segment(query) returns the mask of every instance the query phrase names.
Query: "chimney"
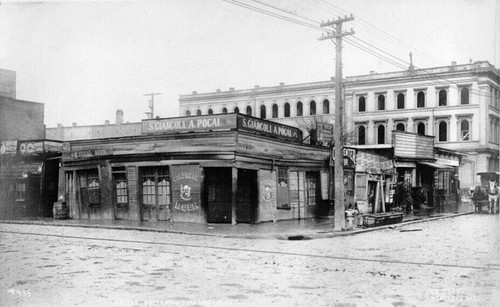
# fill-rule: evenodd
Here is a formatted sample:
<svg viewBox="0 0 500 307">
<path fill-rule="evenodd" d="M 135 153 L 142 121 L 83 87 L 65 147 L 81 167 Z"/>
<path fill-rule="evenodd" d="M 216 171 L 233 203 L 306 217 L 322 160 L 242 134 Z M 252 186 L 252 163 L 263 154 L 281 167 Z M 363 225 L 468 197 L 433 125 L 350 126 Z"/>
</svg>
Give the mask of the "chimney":
<svg viewBox="0 0 500 307">
<path fill-rule="evenodd" d="M 197 91 L 192 91 L 192 94 L 195 95 L 197 94 Z"/>
<path fill-rule="evenodd" d="M 109 120 L 105 120 L 105 124 L 106 126 L 109 125 Z"/>
<path fill-rule="evenodd" d="M 370 71 L 370 75 L 372 75 L 376 74 L 376 72 L 372 70 Z"/>
<path fill-rule="evenodd" d="M 454 66 L 458 63 L 456 61 L 452 61 L 451 64 L 453 66 Z"/>
<path fill-rule="evenodd" d="M 280 86 L 284 86 L 286 84 L 284 82 L 280 82 L 279 84 Z"/>
<path fill-rule="evenodd" d="M 230 91 L 234 91 L 234 87 L 230 87 L 229 89 Z"/>
<path fill-rule="evenodd" d="M 123 116 L 124 114 L 122 109 L 118 109 L 116 112 L 116 124 L 123 124 Z"/>
<path fill-rule="evenodd" d="M 73 127 L 76 127 L 77 125 L 76 121 L 75 123 L 74 121 L 72 124 Z"/>
</svg>

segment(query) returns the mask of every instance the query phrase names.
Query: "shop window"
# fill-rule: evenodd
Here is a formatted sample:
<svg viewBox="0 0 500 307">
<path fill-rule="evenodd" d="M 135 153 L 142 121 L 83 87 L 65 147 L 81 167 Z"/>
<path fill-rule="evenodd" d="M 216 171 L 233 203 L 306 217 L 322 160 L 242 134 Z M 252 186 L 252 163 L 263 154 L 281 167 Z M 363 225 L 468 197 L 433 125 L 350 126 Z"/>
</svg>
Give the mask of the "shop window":
<svg viewBox="0 0 500 307">
<path fill-rule="evenodd" d="M 359 126 L 358 129 L 358 145 L 365 145 L 366 143 L 366 130 L 365 126 Z"/>
<path fill-rule="evenodd" d="M 249 106 L 247 106 L 246 109 L 246 115 L 251 116 L 252 116 L 252 108 Z"/>
<path fill-rule="evenodd" d="M 208 110 L 208 115 L 213 115 L 213 111 L 210 107 Z"/>
<path fill-rule="evenodd" d="M 437 190 L 441 190 L 441 192 L 443 196 L 448 196 L 450 191 L 451 181 L 450 171 L 441 171 L 439 170 L 435 172 L 434 181 L 435 187 Z"/>
<path fill-rule="evenodd" d="M 185 115 L 187 116 L 191 116 L 191 112 L 188 110 L 187 109 Z"/>
<path fill-rule="evenodd" d="M 377 129 L 377 144 L 385 144 L 385 126 L 383 125 L 379 125 Z"/>
<path fill-rule="evenodd" d="M 365 112 L 366 110 L 366 101 L 365 97 L 361 96 L 360 98 L 359 96 L 358 103 L 358 111 L 361 112 Z"/>
<path fill-rule="evenodd" d="M 89 169 L 91 170 L 86 170 L 79 172 L 80 178 L 80 191 L 82 199 L 82 203 L 85 205 L 100 205 L 100 187 L 99 174 L 97 169 Z"/>
<path fill-rule="evenodd" d="M 307 184 L 306 191 L 306 204 L 310 206 L 313 206 L 317 204 L 317 190 L 319 182 L 318 181 L 318 177 L 316 172 L 306 172 L 306 186 Z"/>
<path fill-rule="evenodd" d="M 17 182 L 16 185 L 16 194 L 15 192 L 16 201 L 25 201 L 26 199 L 26 183 L 24 182 Z"/>
<path fill-rule="evenodd" d="M 420 135 L 425 135 L 426 133 L 425 123 L 424 123 L 421 122 L 417 124 L 417 133 Z"/>
<path fill-rule="evenodd" d="M 378 110 L 385 110 L 385 96 L 383 94 L 379 94 L 381 95 L 378 95 Z"/>
<path fill-rule="evenodd" d="M 444 121 L 440 121 L 438 127 L 438 138 L 439 142 L 446 142 L 447 140 L 448 130 L 447 123 Z"/>
<path fill-rule="evenodd" d="M 290 117 L 290 105 L 289 103 L 285 103 L 284 108 L 284 117 Z"/>
<path fill-rule="evenodd" d="M 234 109 L 234 113 L 239 113 L 240 112 L 238 107 L 235 107 Z"/>
<path fill-rule="evenodd" d="M 396 126 L 396 130 L 399 131 L 405 131 L 405 125 L 402 123 L 398 123 Z"/>
<path fill-rule="evenodd" d="M 314 100 L 310 102 L 310 115 L 316 115 L 316 103 Z"/>
<path fill-rule="evenodd" d="M 265 119 L 266 117 L 266 107 L 265 105 L 261 105 L 260 108 L 260 118 Z"/>
<path fill-rule="evenodd" d="M 460 136 L 462 141 L 469 141 L 470 139 L 469 121 L 465 119 L 461 121 L 460 126 Z"/>
<path fill-rule="evenodd" d="M 303 106 L 302 102 L 299 101 L 297 104 L 296 109 L 297 107 L 297 116 L 303 116 Z"/>
<path fill-rule="evenodd" d="M 167 205 L 171 203 L 171 188 L 170 179 L 167 167 L 159 167 L 157 168 L 145 168 L 141 171 L 142 193 L 142 201 L 144 205 Z"/>
<path fill-rule="evenodd" d="M 323 99 L 323 114 L 330 114 L 330 105 L 329 100 L 325 99 L 324 101 Z"/>
<path fill-rule="evenodd" d="M 399 93 L 397 96 L 397 109 L 404 109 L 405 107 L 405 97 L 404 93 Z"/>
<path fill-rule="evenodd" d="M 125 169 L 124 167 L 116 167 L 118 168 L 113 168 L 112 173 L 113 181 L 115 189 L 115 201 L 117 206 L 120 207 L 127 206 L 128 204 L 128 184 Z"/>
<path fill-rule="evenodd" d="M 228 112 L 227 108 L 224 107 L 222 110 L 223 115 L 224 114 L 227 114 Z"/>
<path fill-rule="evenodd" d="M 272 109 L 272 118 L 278 118 L 278 106 L 277 104 L 273 104 Z"/>
<path fill-rule="evenodd" d="M 465 87 L 463 88 L 461 88 L 460 94 L 461 100 L 461 104 L 464 105 L 465 105 L 469 104 L 469 89 Z"/>
<path fill-rule="evenodd" d="M 417 95 L 417 108 L 424 108 L 425 106 L 425 93 L 423 91 L 419 91 Z"/>
<path fill-rule="evenodd" d="M 443 89 L 439 91 L 438 100 L 439 106 L 447 106 L 447 91 Z"/>
<path fill-rule="evenodd" d="M 198 116 L 202 115 L 202 113 L 200 109 L 197 110 L 197 114 Z"/>
</svg>

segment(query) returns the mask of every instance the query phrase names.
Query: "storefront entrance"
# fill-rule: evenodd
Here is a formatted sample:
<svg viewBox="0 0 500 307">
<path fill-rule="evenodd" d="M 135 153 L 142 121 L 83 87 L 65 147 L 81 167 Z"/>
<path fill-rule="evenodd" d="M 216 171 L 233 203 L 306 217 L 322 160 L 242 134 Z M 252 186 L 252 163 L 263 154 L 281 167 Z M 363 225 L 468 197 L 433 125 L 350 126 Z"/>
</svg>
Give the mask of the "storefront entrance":
<svg viewBox="0 0 500 307">
<path fill-rule="evenodd" d="M 204 168 L 206 199 L 206 214 L 208 223 L 232 223 L 232 212 L 231 208 L 232 198 L 232 168 Z"/>
<path fill-rule="evenodd" d="M 258 197 L 257 192 L 257 171 L 253 170 L 238 169 L 238 185 L 236 199 L 236 219 L 237 223 L 255 223 L 257 202 Z"/>
<path fill-rule="evenodd" d="M 145 221 L 164 221 L 170 219 L 171 191 L 171 185 L 168 167 L 164 166 L 165 167 L 145 167 L 140 169 L 141 196 L 142 220 Z"/>
</svg>

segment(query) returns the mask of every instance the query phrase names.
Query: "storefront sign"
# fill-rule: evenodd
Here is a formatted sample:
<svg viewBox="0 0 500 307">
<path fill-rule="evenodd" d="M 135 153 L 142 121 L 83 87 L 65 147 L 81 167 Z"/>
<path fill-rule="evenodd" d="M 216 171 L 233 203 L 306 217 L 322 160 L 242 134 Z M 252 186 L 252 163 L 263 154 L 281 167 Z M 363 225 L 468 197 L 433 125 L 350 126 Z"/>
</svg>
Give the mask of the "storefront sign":
<svg viewBox="0 0 500 307">
<path fill-rule="evenodd" d="M 434 162 L 441 164 L 452 166 L 459 166 L 459 161 L 457 160 L 453 160 L 440 158 L 436 158 L 436 161 Z"/>
<path fill-rule="evenodd" d="M 44 148 L 45 152 L 62 152 L 63 145 L 62 142 L 46 141 L 44 141 Z"/>
<path fill-rule="evenodd" d="M 43 145 L 43 141 L 38 141 L 34 142 L 20 142 L 19 147 L 19 151 L 20 155 L 35 155 L 43 153 L 44 149 Z"/>
<path fill-rule="evenodd" d="M 379 173 L 390 170 L 394 168 L 393 161 L 384 156 L 376 154 L 371 152 L 367 152 L 362 150 L 359 150 L 356 157 L 356 172 L 366 172 Z"/>
<path fill-rule="evenodd" d="M 317 136 L 317 140 L 320 142 L 333 142 L 333 126 L 332 124 L 324 123 L 317 123 L 316 126 Z"/>
<path fill-rule="evenodd" d="M 183 132 L 196 132 L 214 130 L 232 129 L 236 128 L 236 114 L 221 114 L 217 115 L 203 116 L 192 117 L 174 118 L 151 120 L 146 120 L 142 121 L 142 134 L 167 133 L 167 134 Z"/>
<path fill-rule="evenodd" d="M 394 131 L 394 156 L 402 158 L 434 158 L 434 137 L 399 131 Z"/>
<path fill-rule="evenodd" d="M 201 207 L 201 192 L 200 194 L 201 186 L 201 168 L 197 165 L 185 165 L 181 166 L 171 166 L 172 173 L 173 209 L 179 212 L 199 212 Z"/>
<path fill-rule="evenodd" d="M 17 151 L 17 147 L 18 141 L 16 140 L 9 140 L 5 141 L 1 141 L 0 144 L 0 154 L 3 155 L 16 155 Z"/>
<path fill-rule="evenodd" d="M 352 148 L 344 147 L 343 150 L 343 166 L 349 168 L 354 168 L 356 164 L 356 149 Z M 335 156 L 335 149 L 336 148 L 332 147 L 330 163 L 330 166 L 334 166 Z"/>
<path fill-rule="evenodd" d="M 280 124 L 251 117 L 245 116 L 238 114 L 238 129 L 248 131 L 254 133 L 288 140 L 297 142 L 301 140 L 302 136 L 301 130 L 297 128 Z"/>
<path fill-rule="evenodd" d="M 105 148 L 101 149 L 93 149 L 77 151 L 63 152 L 63 157 L 68 158 L 77 159 L 82 158 L 86 158 L 98 156 L 112 155 L 114 153 L 113 152 L 112 148 Z"/>
</svg>

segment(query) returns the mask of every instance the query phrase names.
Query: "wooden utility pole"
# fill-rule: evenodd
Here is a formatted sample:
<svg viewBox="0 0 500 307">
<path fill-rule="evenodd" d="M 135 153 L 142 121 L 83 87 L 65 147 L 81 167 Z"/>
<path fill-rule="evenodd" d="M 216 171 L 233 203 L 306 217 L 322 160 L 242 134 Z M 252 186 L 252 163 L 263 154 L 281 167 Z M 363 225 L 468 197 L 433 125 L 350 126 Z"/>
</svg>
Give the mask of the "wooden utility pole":
<svg viewBox="0 0 500 307">
<path fill-rule="evenodd" d="M 154 96 L 159 95 L 161 95 L 161 93 L 155 93 L 153 92 L 149 94 L 144 94 L 144 96 L 151 96 L 151 100 L 149 101 L 149 105 L 148 105 L 151 110 L 150 112 L 146 112 L 146 115 L 147 113 L 149 119 L 154 119 Z"/>
<path fill-rule="evenodd" d="M 331 40 L 335 39 L 336 50 L 335 101 L 335 123 L 337 130 L 334 134 L 334 200 L 335 204 L 334 221 L 334 230 L 345 230 L 345 214 L 344 191 L 343 153 L 343 98 L 342 92 L 343 88 L 342 83 L 342 37 L 354 34 L 353 30 L 346 32 L 342 32 L 342 23 L 354 20 L 352 14 L 350 17 L 338 18 L 337 20 L 322 22 L 320 27 L 330 27 L 327 31 L 327 35 L 323 34 L 318 40 L 330 39 Z"/>
</svg>

